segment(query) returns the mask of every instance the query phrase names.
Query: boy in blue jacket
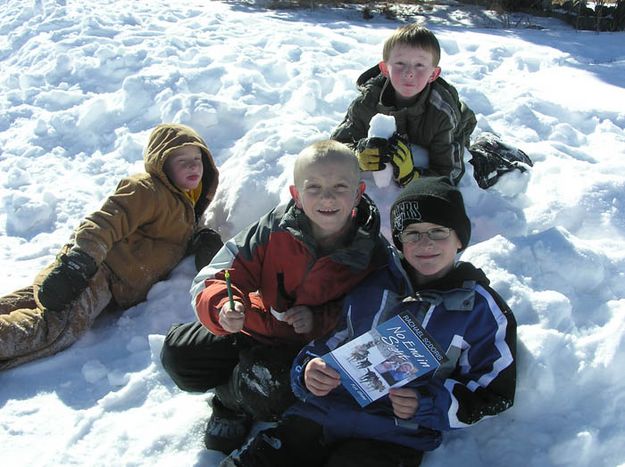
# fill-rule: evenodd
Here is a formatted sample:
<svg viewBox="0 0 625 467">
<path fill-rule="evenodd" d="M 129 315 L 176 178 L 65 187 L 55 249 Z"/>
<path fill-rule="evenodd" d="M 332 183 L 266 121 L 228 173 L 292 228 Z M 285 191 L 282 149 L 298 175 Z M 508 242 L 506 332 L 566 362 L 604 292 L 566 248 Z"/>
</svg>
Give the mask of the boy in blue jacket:
<svg viewBox="0 0 625 467">
<path fill-rule="evenodd" d="M 461 194 L 445 177 L 415 179 L 404 188 L 390 210 L 393 241 L 403 254 L 391 253 L 387 267 L 373 274 L 354 289 L 346 298 L 341 322 L 331 335 L 311 343 L 298 354 L 292 368 L 292 387 L 300 401 L 290 408 L 276 427 L 261 432 L 241 451 L 230 456 L 221 465 L 268 466 L 418 466 L 424 453 L 441 445 L 443 431 L 466 427 L 505 410 L 513 404 L 516 381 L 516 321 L 508 306 L 489 285 L 489 281 L 481 270 L 469 263 L 456 261 L 456 255 L 469 244 L 471 230 Z M 362 409 L 340 383 L 339 374 L 322 360 L 321 356 L 370 330 L 403 310 L 409 310 L 446 352 L 448 360 L 433 375 L 415 380 Z"/>
</svg>

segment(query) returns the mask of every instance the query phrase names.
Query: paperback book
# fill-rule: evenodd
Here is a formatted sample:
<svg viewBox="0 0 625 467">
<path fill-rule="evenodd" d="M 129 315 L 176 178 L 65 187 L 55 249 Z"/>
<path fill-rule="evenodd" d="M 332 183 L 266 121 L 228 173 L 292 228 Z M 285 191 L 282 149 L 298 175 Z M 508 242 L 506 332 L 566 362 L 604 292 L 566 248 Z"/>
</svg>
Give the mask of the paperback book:
<svg viewBox="0 0 625 467">
<path fill-rule="evenodd" d="M 389 389 L 403 386 L 413 380 L 434 371 L 447 360 L 442 349 L 436 342 L 408 311 L 404 311 L 381 324 L 374 329 L 348 342 L 322 357 L 324 361 L 340 373 L 342 383 L 358 402 L 363 407 L 378 399 L 388 393 Z"/>
</svg>

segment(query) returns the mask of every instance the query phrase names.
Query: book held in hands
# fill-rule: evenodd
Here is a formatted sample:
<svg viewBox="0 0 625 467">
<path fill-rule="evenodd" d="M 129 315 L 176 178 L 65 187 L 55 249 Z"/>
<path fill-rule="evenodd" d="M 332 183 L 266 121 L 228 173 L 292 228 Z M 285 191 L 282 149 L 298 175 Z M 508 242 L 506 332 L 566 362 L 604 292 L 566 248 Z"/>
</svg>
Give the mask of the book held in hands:
<svg viewBox="0 0 625 467">
<path fill-rule="evenodd" d="M 389 389 L 400 387 L 419 377 L 434 371 L 446 360 L 444 353 L 436 342 L 408 311 L 403 311 L 370 331 L 348 342 L 322 357 L 324 361 L 340 373 L 342 383 L 358 402 L 363 407 L 378 399 L 388 393 Z"/>
</svg>

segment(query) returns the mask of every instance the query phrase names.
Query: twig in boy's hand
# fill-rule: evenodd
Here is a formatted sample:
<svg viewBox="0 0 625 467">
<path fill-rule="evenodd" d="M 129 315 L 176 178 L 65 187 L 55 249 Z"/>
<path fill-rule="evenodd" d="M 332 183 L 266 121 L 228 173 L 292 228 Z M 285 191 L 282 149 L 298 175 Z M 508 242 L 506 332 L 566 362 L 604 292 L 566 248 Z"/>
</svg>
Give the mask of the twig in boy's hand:
<svg viewBox="0 0 625 467">
<path fill-rule="evenodd" d="M 228 297 L 231 310 L 235 311 L 235 305 L 233 297 L 231 282 L 230 274 L 228 270 L 226 270 L 224 274 L 225 278 Z"/>
</svg>

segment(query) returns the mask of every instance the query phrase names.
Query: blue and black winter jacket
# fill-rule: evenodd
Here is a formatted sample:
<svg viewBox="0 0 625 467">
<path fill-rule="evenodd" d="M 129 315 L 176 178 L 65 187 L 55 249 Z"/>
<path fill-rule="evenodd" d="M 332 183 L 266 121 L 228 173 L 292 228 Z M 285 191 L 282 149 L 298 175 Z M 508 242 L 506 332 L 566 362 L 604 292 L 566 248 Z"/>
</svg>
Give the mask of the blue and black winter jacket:
<svg viewBox="0 0 625 467">
<path fill-rule="evenodd" d="M 330 442 L 345 438 L 362 438 L 382 440 L 424 451 L 436 449 L 442 441 L 442 431 L 465 427 L 505 410 L 513 404 L 516 381 L 516 321 L 508 306 L 489 286 L 489 281 L 481 270 L 466 262 L 459 262 L 449 274 L 419 290 L 414 290 L 398 257 L 394 252 L 388 266 L 368 277 L 346 297 L 341 321 L 333 333 L 304 347 L 295 360 L 291 373 L 292 388 L 300 400 L 285 415 L 297 415 L 311 419 L 323 426 L 326 439 Z M 370 330 L 406 308 L 411 311 L 445 351 L 449 360 L 431 377 L 414 381 L 406 386 L 415 388 L 419 394 L 419 406 L 415 415 L 407 420 L 395 418 L 388 395 L 362 408 L 341 385 L 324 397 L 316 397 L 305 388 L 303 378 L 304 366 L 314 357 L 321 356 Z"/>
</svg>

